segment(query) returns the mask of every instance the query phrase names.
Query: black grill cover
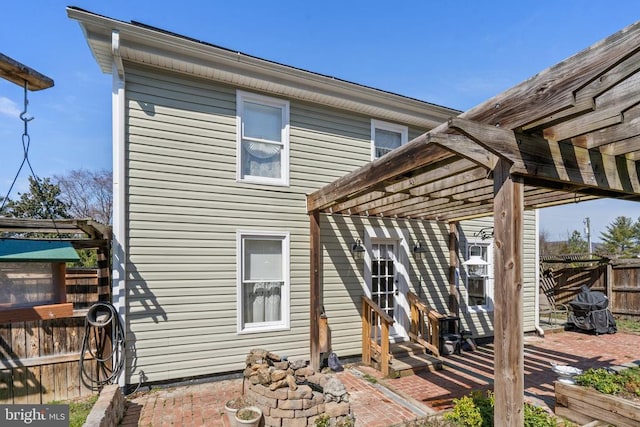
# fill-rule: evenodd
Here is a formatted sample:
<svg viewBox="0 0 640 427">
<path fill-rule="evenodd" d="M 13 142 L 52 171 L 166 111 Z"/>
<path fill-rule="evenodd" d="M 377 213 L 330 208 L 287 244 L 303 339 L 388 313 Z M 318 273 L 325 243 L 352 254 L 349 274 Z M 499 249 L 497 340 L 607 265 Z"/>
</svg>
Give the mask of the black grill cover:
<svg viewBox="0 0 640 427">
<path fill-rule="evenodd" d="M 581 291 L 569 305 L 571 312 L 568 319 L 568 325 L 572 326 L 588 331 L 592 331 L 597 334 L 606 333 L 615 333 L 617 330 L 615 320 L 608 307 L 609 302 L 607 297 L 602 292 L 592 291 L 586 285 L 582 285 Z"/>
</svg>

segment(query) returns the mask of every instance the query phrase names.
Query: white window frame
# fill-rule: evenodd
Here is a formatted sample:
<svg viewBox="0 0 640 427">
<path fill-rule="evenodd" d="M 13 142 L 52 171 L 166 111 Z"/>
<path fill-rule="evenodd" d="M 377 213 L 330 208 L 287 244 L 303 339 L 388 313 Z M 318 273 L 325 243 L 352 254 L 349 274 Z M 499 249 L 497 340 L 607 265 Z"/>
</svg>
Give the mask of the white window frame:
<svg viewBox="0 0 640 427">
<path fill-rule="evenodd" d="M 467 310 L 470 313 L 481 313 L 492 312 L 494 309 L 494 266 L 493 251 L 494 253 L 493 241 L 473 242 L 467 242 L 465 250 L 466 258 L 464 259 L 469 259 L 471 247 L 476 246 L 486 247 L 487 255 L 487 274 L 485 277 L 485 291 L 486 304 L 482 305 L 469 305 L 469 280 L 470 278 L 467 272 L 465 272 L 465 291 Z"/>
<path fill-rule="evenodd" d="M 236 254 L 237 278 L 237 334 L 243 334 L 288 330 L 290 329 L 290 238 L 289 232 L 271 231 L 240 230 L 236 232 L 236 246 L 237 250 Z M 282 240 L 282 257 L 283 285 L 281 295 L 281 320 L 276 322 L 263 322 L 244 325 L 243 298 L 243 265 L 244 261 L 243 254 L 243 242 L 245 238 L 254 239 Z"/>
<path fill-rule="evenodd" d="M 237 141 L 236 158 L 237 180 L 239 182 L 284 186 L 289 186 L 289 175 L 290 115 L 290 105 L 289 101 L 248 92 L 237 90 L 236 95 L 236 133 Z M 281 139 L 280 143 L 282 147 L 281 158 L 281 171 L 280 178 L 273 178 L 251 175 L 242 176 L 242 145 L 244 129 L 243 124 L 244 104 L 246 101 L 274 107 L 280 108 L 282 112 L 282 120 Z M 273 144 L 274 141 L 251 138 L 246 139 Z"/>
<path fill-rule="evenodd" d="M 408 142 L 408 127 L 403 125 L 387 122 L 375 119 L 371 119 L 371 159 L 376 160 L 375 131 L 377 129 L 400 133 L 401 137 L 401 146 Z"/>
</svg>

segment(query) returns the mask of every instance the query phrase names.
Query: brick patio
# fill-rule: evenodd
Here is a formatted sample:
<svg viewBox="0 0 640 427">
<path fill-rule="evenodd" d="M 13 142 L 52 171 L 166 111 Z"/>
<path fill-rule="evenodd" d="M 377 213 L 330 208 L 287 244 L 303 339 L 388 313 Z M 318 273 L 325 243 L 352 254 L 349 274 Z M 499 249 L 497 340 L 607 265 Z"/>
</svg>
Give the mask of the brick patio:
<svg viewBox="0 0 640 427">
<path fill-rule="evenodd" d="M 418 375 L 395 379 L 382 379 L 377 371 L 367 367 L 352 368 L 338 374 L 351 396 L 351 404 L 357 427 L 383 427 L 418 418 L 423 415 L 449 408 L 453 399 L 467 394 L 472 390 L 491 389 L 493 382 L 493 345 L 485 345 L 474 351 L 445 357 L 445 369 L 437 372 L 426 372 Z M 585 368 L 618 365 L 640 360 L 640 336 L 621 333 L 597 336 L 574 332 L 564 332 L 548 335 L 544 338 L 529 337 L 525 339 L 525 400 L 554 408 L 554 392 L 553 383 L 556 377 L 550 368 L 551 362 Z M 129 407 L 121 426 L 224 426 L 222 415 L 224 402 L 241 393 L 241 379 L 233 379 L 186 386 L 163 388 L 139 394 L 129 399 Z M 368 380 L 362 374 L 378 379 L 376 384 Z"/>
</svg>

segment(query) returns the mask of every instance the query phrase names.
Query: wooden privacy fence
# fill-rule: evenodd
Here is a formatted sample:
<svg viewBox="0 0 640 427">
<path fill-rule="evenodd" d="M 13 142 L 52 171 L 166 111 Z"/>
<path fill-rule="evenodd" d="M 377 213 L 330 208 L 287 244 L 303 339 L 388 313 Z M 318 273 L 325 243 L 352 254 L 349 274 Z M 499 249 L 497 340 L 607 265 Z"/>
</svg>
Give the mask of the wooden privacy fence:
<svg viewBox="0 0 640 427">
<path fill-rule="evenodd" d="M 553 275 L 556 282 L 555 295 L 557 302 L 566 304 L 573 300 L 580 291 L 581 286 L 586 285 L 592 290 L 602 292 L 608 296 L 610 310 L 616 317 L 636 320 L 640 320 L 640 260 L 612 260 L 608 263 L 592 266 L 570 267 L 554 270 Z"/>
<path fill-rule="evenodd" d="M 37 404 L 50 402 L 54 400 L 66 400 L 96 393 L 80 382 L 79 367 L 80 353 L 84 334 L 86 309 L 104 297 L 104 284 L 99 290 L 98 269 L 68 269 L 67 274 L 67 299 L 74 304 L 74 316 L 67 318 L 0 324 L 0 404 L 32 403 Z M 91 360 L 86 368 L 95 375 L 96 365 Z"/>
</svg>

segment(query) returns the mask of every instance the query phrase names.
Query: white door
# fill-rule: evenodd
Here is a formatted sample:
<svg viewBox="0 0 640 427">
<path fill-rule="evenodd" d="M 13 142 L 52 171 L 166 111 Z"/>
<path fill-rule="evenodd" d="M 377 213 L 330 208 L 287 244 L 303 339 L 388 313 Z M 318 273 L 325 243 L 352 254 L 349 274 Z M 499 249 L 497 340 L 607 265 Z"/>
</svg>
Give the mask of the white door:
<svg viewBox="0 0 640 427">
<path fill-rule="evenodd" d="M 394 325 L 390 330 L 391 337 L 395 340 L 404 340 L 403 330 L 398 308 L 399 285 L 399 276 L 397 256 L 397 247 L 396 242 L 372 242 L 371 261 L 371 281 L 370 285 L 371 293 L 371 299 L 387 314 L 397 322 Z"/>
</svg>

